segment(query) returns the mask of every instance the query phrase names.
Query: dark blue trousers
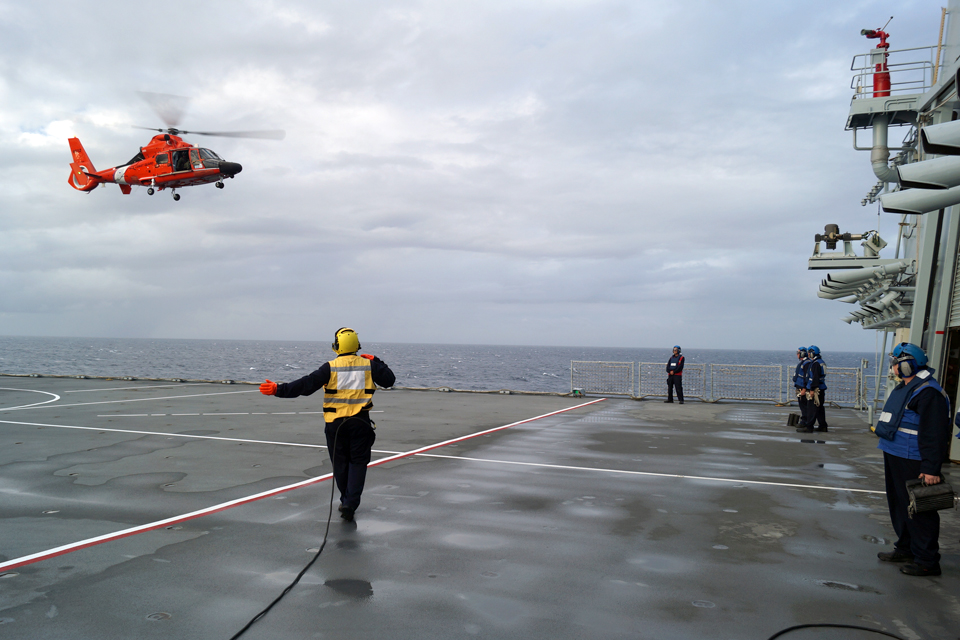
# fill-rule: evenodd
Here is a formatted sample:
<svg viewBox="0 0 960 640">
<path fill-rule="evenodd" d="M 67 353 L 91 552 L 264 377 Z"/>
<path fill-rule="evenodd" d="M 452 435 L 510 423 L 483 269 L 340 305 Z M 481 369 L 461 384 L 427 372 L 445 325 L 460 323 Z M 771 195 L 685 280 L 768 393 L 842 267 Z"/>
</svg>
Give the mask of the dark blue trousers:
<svg viewBox="0 0 960 640">
<path fill-rule="evenodd" d="M 672 401 L 674 388 L 676 389 L 677 397 L 680 402 L 684 402 L 683 394 L 682 379 L 682 375 L 673 374 L 675 375 L 668 376 L 667 382 L 668 388 L 668 400 Z"/>
<path fill-rule="evenodd" d="M 915 564 L 927 567 L 939 564 L 940 557 L 938 543 L 940 520 L 938 511 L 928 511 L 915 514 L 911 519 L 908 515 L 909 498 L 905 484 L 907 480 L 919 478 L 921 461 L 906 459 L 884 452 L 884 460 L 886 491 L 891 522 L 898 537 L 895 547 L 901 551 L 913 553 Z"/>
<path fill-rule="evenodd" d="M 827 429 L 824 404 L 825 400 L 825 390 L 816 389 L 815 392 L 819 397 L 819 405 L 816 404 L 813 399 L 806 399 L 805 397 L 799 401 L 801 412 L 801 426 L 809 428 L 813 428 L 815 421 L 820 429 Z"/>
<path fill-rule="evenodd" d="M 371 450 L 376 438 L 375 432 L 371 423 L 368 412 L 364 411 L 356 416 L 338 419 L 326 425 L 325 432 L 329 455 L 333 464 L 333 472 L 336 483 L 341 495 L 341 503 L 344 509 L 356 510 L 359 505 L 365 481 L 367 466 L 371 459 Z"/>
</svg>

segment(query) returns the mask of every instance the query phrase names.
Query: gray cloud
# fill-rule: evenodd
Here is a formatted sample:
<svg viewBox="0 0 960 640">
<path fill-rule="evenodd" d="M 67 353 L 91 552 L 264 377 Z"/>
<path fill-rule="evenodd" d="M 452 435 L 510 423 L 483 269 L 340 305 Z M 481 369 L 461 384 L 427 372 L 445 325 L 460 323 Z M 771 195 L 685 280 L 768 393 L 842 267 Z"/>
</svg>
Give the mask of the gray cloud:
<svg viewBox="0 0 960 640">
<path fill-rule="evenodd" d="M 338 326 L 353 325 L 380 341 L 647 346 L 679 342 L 691 346 L 776 348 L 810 340 L 831 349 L 873 348 L 874 335 L 839 322 L 847 307 L 815 298 L 820 274 L 804 270 L 814 234 L 830 221 L 856 232 L 878 227 L 893 240 L 896 222 L 858 204 L 874 181 L 867 157 L 854 151 L 843 128 L 849 102 L 849 60 L 869 48 L 858 29 L 884 23 L 886 7 L 879 3 L 674 2 L 448 3 L 439 2 L 317 3 L 275 1 L 267 3 L 169 3 L 172 22 L 158 21 L 153 8 L 108 2 L 96 8 L 64 2 L 0 6 L 0 332 L 12 334 L 321 339 Z M 67 186 L 67 137 L 78 134 L 99 169 L 125 162 L 151 135 L 129 125 L 162 126 L 136 90 L 192 96 L 183 129 L 287 129 L 284 142 L 187 137 L 245 168 L 223 191 L 202 187 L 183 190 L 181 202 L 135 189 L 128 197 L 109 186 L 84 195 Z M 939 13 L 922 3 L 904 3 L 891 26 L 895 48 L 933 44 Z"/>
</svg>

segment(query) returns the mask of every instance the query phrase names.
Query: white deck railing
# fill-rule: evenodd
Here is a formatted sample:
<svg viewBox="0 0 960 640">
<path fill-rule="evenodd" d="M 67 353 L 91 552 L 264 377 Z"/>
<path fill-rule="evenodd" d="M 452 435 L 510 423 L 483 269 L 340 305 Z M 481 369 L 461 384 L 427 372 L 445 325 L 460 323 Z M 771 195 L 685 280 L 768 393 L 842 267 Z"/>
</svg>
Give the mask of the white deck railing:
<svg viewBox="0 0 960 640">
<path fill-rule="evenodd" d="M 751 365 L 686 363 L 683 372 L 684 397 L 711 402 L 724 400 L 770 402 L 783 405 L 797 403 L 792 380 L 794 365 Z M 571 361 L 571 393 L 628 396 L 636 398 L 667 397 L 667 377 L 665 363 L 593 362 Z M 866 392 L 862 370 L 857 368 L 827 368 L 826 403 L 860 409 L 866 407 Z"/>
</svg>

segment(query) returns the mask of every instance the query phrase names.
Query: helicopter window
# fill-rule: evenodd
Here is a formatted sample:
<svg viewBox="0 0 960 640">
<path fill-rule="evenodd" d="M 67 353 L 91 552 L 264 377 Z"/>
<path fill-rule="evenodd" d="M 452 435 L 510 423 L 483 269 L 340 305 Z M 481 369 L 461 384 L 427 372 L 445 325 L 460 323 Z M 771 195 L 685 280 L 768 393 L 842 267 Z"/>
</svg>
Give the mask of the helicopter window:
<svg viewBox="0 0 960 640">
<path fill-rule="evenodd" d="M 157 165 L 166 164 L 168 163 L 168 155 L 166 154 L 157 154 L 156 159 L 156 163 Z"/>
<path fill-rule="evenodd" d="M 140 152 L 124 165 L 120 165 L 122 166 L 131 165 L 145 159 L 141 149 L 141 151 Z"/>
<path fill-rule="evenodd" d="M 190 149 L 190 161 L 193 169 L 202 169 L 203 165 L 200 159 L 199 153 L 197 149 Z"/>
<path fill-rule="evenodd" d="M 186 171 L 190 169 L 188 153 L 187 150 L 172 151 L 174 171 Z"/>
<path fill-rule="evenodd" d="M 205 168 L 218 168 L 221 161 L 222 161 L 216 153 L 208 149 L 201 149 L 199 151 Z"/>
</svg>

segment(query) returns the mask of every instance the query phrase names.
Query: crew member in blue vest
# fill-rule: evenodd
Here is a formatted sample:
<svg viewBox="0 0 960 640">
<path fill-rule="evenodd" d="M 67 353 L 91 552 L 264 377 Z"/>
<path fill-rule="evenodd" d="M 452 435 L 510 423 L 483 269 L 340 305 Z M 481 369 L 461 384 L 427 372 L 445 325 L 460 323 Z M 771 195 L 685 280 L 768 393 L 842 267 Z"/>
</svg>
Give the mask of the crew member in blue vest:
<svg viewBox="0 0 960 640">
<path fill-rule="evenodd" d="M 951 432 L 949 401 L 944 391 L 933 377 L 934 370 L 927 367 L 927 356 L 919 346 L 903 342 L 894 348 L 890 359 L 891 372 L 903 380 L 890 393 L 877 423 L 872 429 L 880 439 L 878 447 L 884 452 L 885 484 L 891 522 L 898 537 L 892 552 L 879 552 L 879 560 L 904 564 L 900 569 L 901 573 L 914 576 L 937 576 L 941 574 L 938 540 L 940 519 L 937 511 L 917 512 L 911 518 L 908 513 L 909 498 L 905 481 L 919 478 L 926 484 L 941 483 L 941 465 L 948 457 Z"/>
<path fill-rule="evenodd" d="M 793 378 L 799 408 L 801 417 L 801 424 L 806 424 L 807 399 L 806 398 L 806 382 L 807 368 L 809 363 L 807 359 L 807 346 L 802 346 L 797 349 L 797 355 L 798 363 L 795 369 L 795 374 Z"/>
<path fill-rule="evenodd" d="M 386 364 L 377 357 L 367 354 L 356 355 L 361 346 L 355 330 L 345 327 L 336 331 L 332 349 L 338 354 L 335 359 L 323 364 L 315 371 L 293 382 L 279 384 L 268 380 L 259 386 L 262 394 L 286 398 L 308 396 L 324 387 L 323 411 L 326 441 L 336 483 L 341 495 L 340 514 L 344 520 L 352 521 L 359 505 L 371 452 L 375 439 L 375 426 L 369 415 L 376 386 L 391 387 L 395 382 L 395 375 Z"/>
<path fill-rule="evenodd" d="M 807 405 L 806 419 L 801 424 L 797 431 L 810 433 L 814 431 L 814 422 L 818 423 L 816 431 L 826 432 L 828 428 L 825 416 L 824 400 L 827 387 L 826 382 L 826 369 L 819 347 L 812 345 L 807 349 L 809 360 L 805 382 Z"/>
<path fill-rule="evenodd" d="M 681 349 L 679 345 L 673 346 L 673 353 L 666 366 L 666 370 L 668 377 L 667 381 L 668 391 L 668 399 L 664 402 L 669 403 L 673 403 L 673 392 L 675 387 L 679 404 L 683 404 L 682 372 L 684 364 L 684 357 L 681 353 Z"/>
</svg>

